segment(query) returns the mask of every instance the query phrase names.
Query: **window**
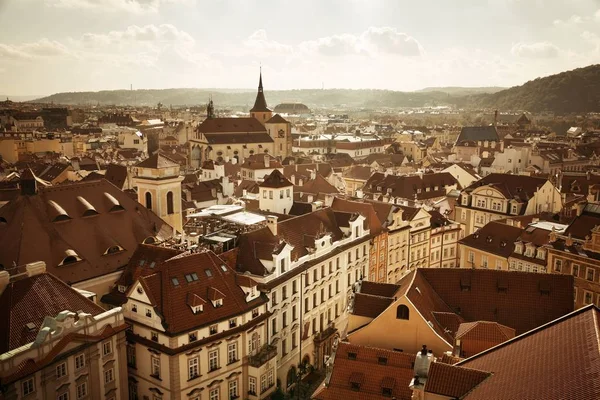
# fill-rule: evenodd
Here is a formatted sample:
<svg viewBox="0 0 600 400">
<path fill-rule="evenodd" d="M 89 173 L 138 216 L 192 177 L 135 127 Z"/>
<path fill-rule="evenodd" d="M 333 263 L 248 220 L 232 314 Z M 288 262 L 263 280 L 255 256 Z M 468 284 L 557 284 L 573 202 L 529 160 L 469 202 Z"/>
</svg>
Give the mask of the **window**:
<svg viewBox="0 0 600 400">
<path fill-rule="evenodd" d="M 271 296 L 271 304 L 272 306 L 276 306 L 277 304 L 277 293 L 278 292 L 274 291 Z"/>
<path fill-rule="evenodd" d="M 592 268 L 587 268 L 586 273 L 586 279 L 589 281 L 594 281 L 595 274 L 595 270 Z"/>
<path fill-rule="evenodd" d="M 496 260 L 496 268 L 497 270 L 501 270 L 502 268 L 502 260 Z"/>
<path fill-rule="evenodd" d="M 67 372 L 67 364 L 68 363 L 64 362 L 56 366 L 56 378 L 58 379 L 63 377 L 66 376 Z"/>
<path fill-rule="evenodd" d="M 263 199 L 266 199 L 267 197 L 267 191 L 265 190 L 263 190 Z"/>
<path fill-rule="evenodd" d="M 228 344 L 228 363 L 230 364 L 237 361 L 238 360 L 237 351 L 237 343 L 233 342 L 235 343 L 232 343 Z"/>
<path fill-rule="evenodd" d="M 256 395 L 256 378 L 254 377 L 249 377 L 249 394 L 254 395 Z"/>
<path fill-rule="evenodd" d="M 573 264 L 572 268 L 572 272 L 573 276 L 578 277 L 579 275 L 579 267 L 581 267 L 577 264 Z"/>
<path fill-rule="evenodd" d="M 151 376 L 160 379 L 161 367 L 160 362 L 160 358 L 155 356 L 151 356 Z"/>
<path fill-rule="evenodd" d="M 65 393 L 62 393 L 57 396 L 57 400 L 68 400 L 69 398 L 69 393 L 67 392 L 63 392 Z"/>
<path fill-rule="evenodd" d="M 274 375 L 273 370 L 270 370 L 267 375 L 268 376 L 267 381 L 268 387 L 272 387 L 274 384 Z"/>
<path fill-rule="evenodd" d="M 487 255 L 482 255 L 482 267 L 486 269 L 488 268 L 488 259 Z"/>
<path fill-rule="evenodd" d="M 296 294 L 297 292 L 297 280 L 293 280 L 292 283 L 292 294 Z"/>
<path fill-rule="evenodd" d="M 78 385 L 76 389 L 77 395 L 77 399 L 80 399 L 86 396 L 87 396 L 87 382 L 84 382 L 79 385 Z"/>
<path fill-rule="evenodd" d="M 167 202 L 167 214 L 174 214 L 174 207 L 173 192 L 169 191 L 167 194 L 166 198 Z"/>
<path fill-rule="evenodd" d="M 272 321 L 272 335 L 275 335 L 277 332 L 277 322 L 276 318 L 273 318 Z"/>
<path fill-rule="evenodd" d="M 136 368 L 136 350 L 135 345 L 127 345 L 127 362 L 128 366 L 135 368 Z"/>
<path fill-rule="evenodd" d="M 199 357 L 195 357 L 193 358 L 188 359 L 188 380 L 191 380 L 195 378 L 199 377 Z"/>
<path fill-rule="evenodd" d="M 193 342 L 197 340 L 197 332 L 191 332 L 188 334 L 188 338 L 189 342 Z"/>
<path fill-rule="evenodd" d="M 114 380 L 114 370 L 112 367 L 104 372 L 104 379 L 106 385 Z"/>
<path fill-rule="evenodd" d="M 260 382 L 261 389 L 261 393 L 267 390 L 267 381 L 266 374 L 263 374 L 261 377 L 261 384 Z"/>
<path fill-rule="evenodd" d="M 281 344 L 281 352 L 282 356 L 288 355 L 287 354 L 287 341 L 286 339 L 282 339 Z"/>
<path fill-rule="evenodd" d="M 148 210 L 152 210 L 152 196 L 150 192 L 146 192 L 145 197 L 145 205 Z"/>
<path fill-rule="evenodd" d="M 286 300 L 288 296 L 287 295 L 287 285 L 284 285 L 282 288 L 282 300 Z"/>
<path fill-rule="evenodd" d="M 562 260 L 558 259 L 556 259 L 554 265 L 554 271 L 557 272 L 561 272 L 562 266 Z"/>
<path fill-rule="evenodd" d="M 158 342 L 159 339 L 158 332 L 151 332 L 151 340 L 157 342 Z"/>
<path fill-rule="evenodd" d="M 309 311 L 310 309 L 309 298 L 305 298 L 304 301 L 305 302 L 304 307 L 305 311 Z"/>
<path fill-rule="evenodd" d="M 230 329 L 236 327 L 237 325 L 237 318 L 233 318 L 229 320 L 229 327 Z"/>
<path fill-rule="evenodd" d="M 152 318 L 152 311 L 150 309 L 146 309 L 146 317 L 151 318 Z"/>
<path fill-rule="evenodd" d="M 229 399 L 234 399 L 238 398 L 238 387 L 237 380 L 235 380 L 229 382 Z"/>
<path fill-rule="evenodd" d="M 112 353 L 112 343 L 109 341 L 103 343 L 103 356 L 105 356 Z"/>
<path fill-rule="evenodd" d="M 75 357 L 75 369 L 78 370 L 84 367 L 85 367 L 85 356 L 84 354 L 80 354 Z"/>
<path fill-rule="evenodd" d="M 591 304 L 593 300 L 593 297 L 591 292 L 585 291 L 584 300 L 585 304 Z"/>
<path fill-rule="evenodd" d="M 33 377 L 23 381 L 21 385 L 22 391 L 23 396 L 25 396 L 35 392 L 35 381 Z"/>
<path fill-rule="evenodd" d="M 271 199 L 272 201 L 273 197 L 273 192 L 271 189 L 269 192 L 269 199 Z"/>
<path fill-rule="evenodd" d="M 211 325 L 209 328 L 209 333 L 210 335 L 214 335 L 214 334 L 218 333 L 218 326 L 216 323 L 215 325 Z"/>
<path fill-rule="evenodd" d="M 468 256 L 468 261 L 472 263 L 474 262 L 474 253 L 471 251 L 469 251 Z"/>
<path fill-rule="evenodd" d="M 396 318 L 399 319 L 408 320 L 409 318 L 409 310 L 407 306 L 405 305 L 400 305 L 397 307 Z"/>
<path fill-rule="evenodd" d="M 214 350 L 210 352 L 209 353 L 209 371 L 213 371 L 219 368 L 218 363 L 218 350 Z"/>
<path fill-rule="evenodd" d="M 137 313 L 137 306 L 136 304 L 132 304 L 131 309 L 132 312 Z"/>
<path fill-rule="evenodd" d="M 211 389 L 209 393 L 209 400 L 218 400 L 220 399 L 219 392 L 219 388 L 214 388 L 216 389 Z"/>
</svg>

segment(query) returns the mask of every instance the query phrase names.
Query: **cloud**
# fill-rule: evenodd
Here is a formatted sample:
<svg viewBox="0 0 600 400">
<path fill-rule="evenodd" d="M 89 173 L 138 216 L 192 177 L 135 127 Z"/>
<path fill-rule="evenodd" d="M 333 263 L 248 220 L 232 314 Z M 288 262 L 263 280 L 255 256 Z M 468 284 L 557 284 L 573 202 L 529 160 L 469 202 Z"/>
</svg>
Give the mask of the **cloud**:
<svg viewBox="0 0 600 400">
<path fill-rule="evenodd" d="M 370 27 L 359 35 L 350 34 L 348 33 L 323 37 L 315 40 L 302 42 L 299 47 L 305 51 L 317 53 L 328 56 L 357 55 L 366 55 L 375 56 L 381 54 L 389 54 L 410 57 L 424 54 L 423 48 L 416 39 L 391 27 Z"/>
<path fill-rule="evenodd" d="M 87 33 L 82 35 L 80 39 L 73 42 L 85 47 L 101 47 L 117 45 L 121 46 L 135 43 L 136 44 L 158 45 L 163 44 L 172 44 L 182 46 L 192 46 L 196 41 L 186 32 L 181 30 L 170 24 L 165 24 L 157 25 L 150 24 L 143 26 L 132 25 L 121 31 L 114 31 L 104 34 Z"/>
<path fill-rule="evenodd" d="M 511 54 L 518 57 L 531 58 L 553 58 L 558 57 L 560 50 L 557 46 L 549 42 L 540 42 L 528 44 L 526 43 L 520 42 L 513 45 L 511 49 Z"/>
<path fill-rule="evenodd" d="M 76 9 L 107 12 L 125 12 L 137 14 L 150 13 L 156 13 L 162 5 L 176 3 L 195 4 L 196 0 L 45 0 L 47 5 L 54 7 L 69 9 Z"/>
<path fill-rule="evenodd" d="M 18 45 L 0 44 L 0 59 L 3 58 L 17 60 L 28 60 L 43 57 L 63 56 L 69 54 L 69 50 L 62 43 L 44 38 L 36 42 L 25 43 Z"/>
<path fill-rule="evenodd" d="M 269 40 L 265 29 L 259 29 L 252 34 L 245 40 L 243 44 L 248 48 L 254 51 L 258 52 L 263 56 L 269 53 L 293 53 L 293 46 L 283 44 L 273 40 Z"/>
</svg>

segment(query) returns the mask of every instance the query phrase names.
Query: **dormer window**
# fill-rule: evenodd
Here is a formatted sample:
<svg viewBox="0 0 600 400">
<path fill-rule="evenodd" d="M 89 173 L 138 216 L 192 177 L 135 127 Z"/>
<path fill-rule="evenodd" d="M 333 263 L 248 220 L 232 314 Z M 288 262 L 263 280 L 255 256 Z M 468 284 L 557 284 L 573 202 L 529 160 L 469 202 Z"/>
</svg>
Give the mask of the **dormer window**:
<svg viewBox="0 0 600 400">
<path fill-rule="evenodd" d="M 540 247 L 537 251 L 537 258 L 543 260 L 545 259 L 545 250 L 541 248 Z"/>
<path fill-rule="evenodd" d="M 104 255 L 108 255 L 113 254 L 120 252 L 124 250 L 121 246 L 118 245 L 114 245 L 110 247 L 105 251 Z"/>
<path fill-rule="evenodd" d="M 515 246 L 515 253 L 520 254 L 524 253 L 523 252 L 523 244 L 521 243 L 516 243 Z"/>
<path fill-rule="evenodd" d="M 203 312 L 203 305 L 197 305 L 195 306 L 191 306 L 192 311 L 195 315 L 196 314 Z"/>
<path fill-rule="evenodd" d="M 126 289 L 126 286 L 124 285 L 118 285 L 118 291 L 121 293 L 125 293 Z"/>
<path fill-rule="evenodd" d="M 223 306 L 223 300 L 221 299 L 216 299 L 214 302 L 214 307 L 217 308 Z"/>
<path fill-rule="evenodd" d="M 210 335 L 214 335 L 218 333 L 218 326 L 216 323 L 215 325 L 211 325 L 209 328 L 209 333 Z"/>
</svg>

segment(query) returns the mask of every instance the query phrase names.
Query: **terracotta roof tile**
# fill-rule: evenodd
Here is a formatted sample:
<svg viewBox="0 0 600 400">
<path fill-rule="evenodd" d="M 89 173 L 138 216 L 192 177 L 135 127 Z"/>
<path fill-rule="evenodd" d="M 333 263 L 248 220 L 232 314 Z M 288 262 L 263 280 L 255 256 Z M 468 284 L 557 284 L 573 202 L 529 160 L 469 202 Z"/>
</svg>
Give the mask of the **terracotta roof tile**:
<svg viewBox="0 0 600 400">
<path fill-rule="evenodd" d="M 0 330 L 0 354 L 34 341 L 44 320 L 48 316 L 54 317 L 62 311 L 67 310 L 75 312 L 82 311 L 95 316 L 104 312 L 102 308 L 86 298 L 51 274 L 43 273 L 10 282 L 0 297 L 0 324 L 4 328 Z M 33 330 L 25 326 L 30 323 L 34 325 Z"/>
<path fill-rule="evenodd" d="M 248 117 L 244 118 L 212 118 L 206 119 L 198 126 L 197 131 L 205 133 L 267 133 L 266 128 L 259 121 L 252 117 Z"/>
<path fill-rule="evenodd" d="M 156 153 L 145 160 L 137 164 L 136 167 L 143 168 L 155 168 L 153 169 L 162 168 L 166 168 L 178 166 L 180 165 L 177 162 L 173 160 L 161 153 Z"/>
<path fill-rule="evenodd" d="M 458 363 L 458 366 L 492 372 L 492 376 L 476 387 L 465 397 L 470 400 L 502 398 L 507 399 L 564 399 L 583 400 L 600 398 L 600 342 L 599 329 L 600 311 L 595 306 L 591 305 L 559 318 L 545 325 L 521 335 L 500 345 Z"/>
<path fill-rule="evenodd" d="M 460 367 L 443 363 L 433 362 L 430 367 L 427 380 L 425 386 L 425 392 L 446 396 L 452 398 L 461 398 L 475 387 L 490 377 L 491 373 L 468 368 Z"/>
<path fill-rule="evenodd" d="M 353 309 L 352 314 L 358 316 L 373 318 L 377 317 L 379 315 L 388 308 L 393 301 L 393 299 L 388 297 L 384 297 L 371 295 L 360 293 L 355 294 Z"/>
</svg>

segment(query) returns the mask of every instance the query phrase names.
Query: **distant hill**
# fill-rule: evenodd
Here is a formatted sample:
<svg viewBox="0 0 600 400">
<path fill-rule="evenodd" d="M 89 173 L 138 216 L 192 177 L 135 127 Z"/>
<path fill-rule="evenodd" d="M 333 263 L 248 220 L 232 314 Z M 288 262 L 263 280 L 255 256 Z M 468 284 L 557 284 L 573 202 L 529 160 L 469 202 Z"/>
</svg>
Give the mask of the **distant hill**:
<svg viewBox="0 0 600 400">
<path fill-rule="evenodd" d="M 522 85 L 503 90 L 493 94 L 484 94 L 468 96 L 462 99 L 457 103 L 468 107 L 472 106 L 490 108 L 502 110 L 525 110 L 533 112 L 550 111 L 560 114 L 594 112 L 600 112 L 600 65 L 596 64 L 586 67 L 564 72 L 530 81 Z"/>
<path fill-rule="evenodd" d="M 523 85 L 502 90 L 498 87 L 452 87 L 426 88 L 416 92 L 401 92 L 388 90 L 312 89 L 276 91 L 266 91 L 266 98 L 271 107 L 283 102 L 301 102 L 312 108 L 361 108 L 365 109 L 440 106 L 447 105 L 470 109 L 522 110 L 531 112 L 550 111 L 558 114 L 596 112 L 600 112 L 600 64 L 573 70 L 527 82 Z M 218 108 L 229 107 L 237 107 L 246 110 L 252 106 L 255 98 L 255 89 L 204 89 L 183 88 L 179 89 L 145 90 L 116 90 L 112 91 L 59 93 L 36 100 L 36 102 L 76 105 L 81 104 L 152 106 L 161 103 L 166 106 L 203 105 L 212 97 Z"/>
<path fill-rule="evenodd" d="M 36 102 L 76 105 L 81 104 L 122 105 L 155 105 L 159 102 L 166 106 L 196 105 L 205 104 L 211 95 L 217 107 L 241 107 L 250 108 L 254 102 L 256 94 L 256 89 L 238 90 L 204 89 L 182 88 L 180 89 L 145 90 L 122 90 L 91 92 L 73 92 L 59 93 L 36 100 Z M 273 107 L 281 102 L 301 102 L 310 107 L 343 107 L 372 108 L 389 107 L 393 108 L 447 105 L 452 105 L 454 100 L 446 94 L 441 92 L 421 93 L 363 89 L 359 90 L 341 89 L 301 89 L 303 90 L 265 91 L 268 104 Z"/>
<path fill-rule="evenodd" d="M 454 96 L 462 96 L 475 94 L 490 93 L 495 93 L 507 89 L 504 87 L 497 87 L 493 86 L 491 87 L 429 87 L 416 91 L 419 92 L 442 92 Z"/>
</svg>

